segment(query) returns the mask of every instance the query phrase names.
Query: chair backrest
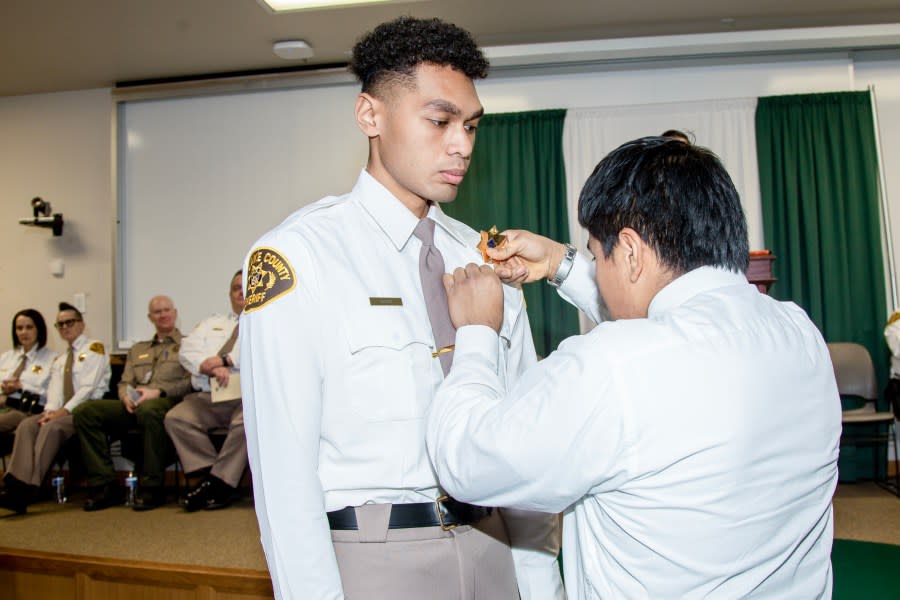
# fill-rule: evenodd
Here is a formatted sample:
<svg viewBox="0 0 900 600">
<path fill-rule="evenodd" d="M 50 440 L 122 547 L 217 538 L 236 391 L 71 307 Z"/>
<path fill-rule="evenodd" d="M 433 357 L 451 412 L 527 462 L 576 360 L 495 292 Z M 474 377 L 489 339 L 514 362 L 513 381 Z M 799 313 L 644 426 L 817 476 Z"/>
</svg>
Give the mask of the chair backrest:
<svg viewBox="0 0 900 600">
<path fill-rule="evenodd" d="M 874 367 L 868 350 L 860 344 L 844 342 L 827 343 L 832 362 L 839 393 L 843 396 L 857 396 L 870 401 L 876 401 L 879 395 Z"/>
</svg>

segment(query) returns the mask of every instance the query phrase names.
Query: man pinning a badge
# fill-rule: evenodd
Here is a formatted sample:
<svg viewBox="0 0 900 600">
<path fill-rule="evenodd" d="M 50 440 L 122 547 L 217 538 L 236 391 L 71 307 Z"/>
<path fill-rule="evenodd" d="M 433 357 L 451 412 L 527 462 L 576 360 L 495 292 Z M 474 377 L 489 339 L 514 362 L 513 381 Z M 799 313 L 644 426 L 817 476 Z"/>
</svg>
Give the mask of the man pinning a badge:
<svg viewBox="0 0 900 600">
<path fill-rule="evenodd" d="M 585 185 L 579 198 L 579 222 L 589 231 L 590 262 L 569 246 L 523 231 L 508 231 L 505 245 L 487 251 L 497 263 L 496 270 L 472 264 L 445 277 L 452 319 L 458 330 L 453 371 L 432 402 L 427 422 L 427 445 L 437 473 L 449 493 L 468 502 L 564 512 L 565 581 L 569 598 L 831 598 L 830 558 L 841 410 L 829 353 L 819 331 L 800 307 L 762 294 L 744 277 L 749 261 L 747 225 L 735 187 L 718 158 L 703 147 L 657 136 L 626 143 L 601 161 Z M 499 276 L 513 282 L 546 280 L 593 319 L 600 321 L 600 299 L 614 320 L 601 323 L 587 334 L 572 337 L 515 382 L 502 377 L 497 344 L 506 318 Z"/>
<path fill-rule="evenodd" d="M 444 215 L 439 204 L 454 200 L 468 168 L 483 110 L 472 81 L 487 75 L 488 63 L 468 32 L 440 20 L 403 17 L 381 25 L 363 37 L 353 49 L 351 68 L 363 85 L 355 106 L 356 123 L 369 142 L 369 160 L 351 192 L 309 204 L 261 238 L 249 253 L 245 272 L 247 301 L 241 320 L 242 387 L 247 440 L 262 541 L 277 598 L 325 598 L 481 600 L 565 598 L 558 569 L 559 522 L 556 514 L 495 509 L 467 504 L 446 495 L 432 468 L 424 446 L 425 414 L 453 361 L 455 331 L 449 317 L 442 275 L 468 263 L 481 261 L 478 232 Z M 536 359 L 521 291 L 505 285 L 500 291 L 504 319 L 495 342 L 498 378 L 513 383 Z"/>
</svg>

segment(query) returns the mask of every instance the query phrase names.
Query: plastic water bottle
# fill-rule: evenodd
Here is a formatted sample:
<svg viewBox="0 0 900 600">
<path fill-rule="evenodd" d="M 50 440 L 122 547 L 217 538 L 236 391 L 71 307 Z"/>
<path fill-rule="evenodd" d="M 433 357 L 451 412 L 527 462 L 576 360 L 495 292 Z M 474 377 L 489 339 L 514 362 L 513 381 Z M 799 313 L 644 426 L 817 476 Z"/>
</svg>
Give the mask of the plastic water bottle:
<svg viewBox="0 0 900 600">
<path fill-rule="evenodd" d="M 67 498 L 65 494 L 64 480 L 64 476 L 58 475 L 52 478 L 52 485 L 55 487 L 56 501 L 59 505 L 67 502 Z"/>
<path fill-rule="evenodd" d="M 136 497 L 137 482 L 138 478 L 130 471 L 128 475 L 125 479 L 126 495 L 126 499 L 125 506 L 134 506 Z"/>
</svg>

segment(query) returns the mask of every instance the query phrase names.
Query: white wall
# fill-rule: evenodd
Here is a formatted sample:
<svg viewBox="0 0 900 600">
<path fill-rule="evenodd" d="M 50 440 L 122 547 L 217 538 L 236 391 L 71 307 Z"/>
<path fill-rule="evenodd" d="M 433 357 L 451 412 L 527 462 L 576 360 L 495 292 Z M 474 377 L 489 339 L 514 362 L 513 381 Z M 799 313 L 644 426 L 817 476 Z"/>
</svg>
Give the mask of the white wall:
<svg viewBox="0 0 900 600">
<path fill-rule="evenodd" d="M 869 86 L 873 86 L 875 95 L 883 164 L 883 174 L 886 181 L 886 187 L 893 254 L 895 269 L 900 267 L 900 167 L 900 101 L 900 55 L 893 58 L 873 58 L 863 61 L 857 61 L 855 67 L 855 79 L 856 89 L 865 89 Z M 889 312 L 900 310 L 900 306 L 894 305 L 888 289 L 889 298 L 886 306 Z"/>
<path fill-rule="evenodd" d="M 108 343 L 112 341 L 112 234 L 113 230 L 112 155 L 113 105 L 108 89 L 0 98 L 0 256 L 0 348 L 7 349 L 11 342 L 9 334 L 12 315 L 21 308 L 32 307 L 40 311 L 50 327 L 56 317 L 58 301 L 72 301 L 75 293 L 86 293 L 87 334 Z M 18 225 L 18 218 L 31 216 L 30 199 L 36 195 L 50 202 L 54 212 L 63 212 L 65 221 L 64 236 L 53 237 L 50 230 Z M 65 272 L 62 277 L 52 276 L 49 265 L 52 259 L 64 259 Z M 58 335 L 51 327 L 48 339 L 51 346 L 62 350 Z"/>
</svg>

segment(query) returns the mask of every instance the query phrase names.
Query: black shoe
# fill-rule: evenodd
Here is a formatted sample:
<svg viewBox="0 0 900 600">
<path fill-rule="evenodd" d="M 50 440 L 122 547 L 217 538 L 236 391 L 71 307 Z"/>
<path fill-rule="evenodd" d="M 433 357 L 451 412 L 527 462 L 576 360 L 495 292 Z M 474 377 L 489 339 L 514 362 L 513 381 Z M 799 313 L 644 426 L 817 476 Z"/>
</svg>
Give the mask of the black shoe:
<svg viewBox="0 0 900 600">
<path fill-rule="evenodd" d="M 83 509 L 86 511 L 96 511 L 123 504 L 125 499 L 124 489 L 115 483 L 111 483 L 98 487 L 92 488 L 89 492 L 89 498 L 84 502 Z"/>
<path fill-rule="evenodd" d="M 215 510 L 225 508 L 231 505 L 235 499 L 237 494 L 237 489 L 228 485 L 219 479 L 219 484 L 214 487 L 214 491 L 208 497 L 204 510 Z"/>
<path fill-rule="evenodd" d="M 193 512 L 205 507 L 208 499 L 212 493 L 214 484 L 210 477 L 204 479 L 184 496 L 182 504 L 187 512 Z"/>
<path fill-rule="evenodd" d="M 12 489 L 4 489 L 0 494 L 0 507 L 4 508 L 20 515 L 27 513 L 27 500 L 25 494 L 19 491 Z"/>
<path fill-rule="evenodd" d="M 145 511 L 154 509 L 166 504 L 166 497 L 165 490 L 160 487 L 144 488 L 138 495 L 132 508 L 136 511 Z"/>
</svg>

